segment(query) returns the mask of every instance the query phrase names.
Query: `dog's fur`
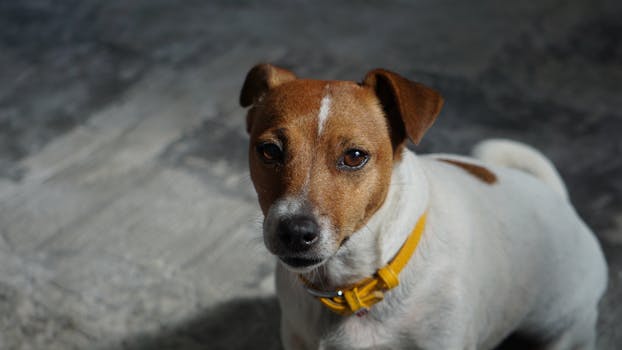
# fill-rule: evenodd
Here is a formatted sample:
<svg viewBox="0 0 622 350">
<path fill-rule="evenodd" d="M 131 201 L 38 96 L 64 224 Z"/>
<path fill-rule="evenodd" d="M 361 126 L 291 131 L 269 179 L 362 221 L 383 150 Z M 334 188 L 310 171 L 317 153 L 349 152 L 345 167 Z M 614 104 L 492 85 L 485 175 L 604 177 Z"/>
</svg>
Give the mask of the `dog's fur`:
<svg viewBox="0 0 622 350">
<path fill-rule="evenodd" d="M 598 242 L 568 201 L 565 187 L 552 164 L 536 150 L 522 144 L 504 140 L 489 140 L 477 146 L 474 153 L 478 159 L 448 155 L 417 156 L 404 146 L 409 138 L 417 144 L 440 111 L 442 99 L 435 91 L 385 70 L 370 71 L 362 82 L 302 80 L 287 70 L 265 64 L 254 67 L 247 76 L 240 99 L 242 106 L 251 106 L 246 121 L 251 140 L 249 156 L 251 175 L 264 216 L 264 238 L 267 248 L 281 259 L 276 268 L 277 290 L 282 311 L 281 334 L 285 349 L 492 349 L 510 334 L 520 334 L 538 342 L 542 349 L 591 349 L 594 345 L 597 304 L 607 284 L 606 264 Z M 400 275 L 400 285 L 392 290 L 363 317 L 335 315 L 307 293 L 299 277 L 300 273 L 319 288 L 331 291 L 369 276 L 393 258 L 421 216 L 427 210 L 427 222 L 422 239 L 413 257 Z M 280 221 L 303 213 L 317 222 L 317 240 L 307 252 L 292 251 L 279 240 Z M 343 155 L 351 149 L 363 149 L 370 157 L 360 170 L 343 169 Z M 284 152 L 278 162 L 267 162 L 259 147 L 266 142 L 276 144 Z M 290 257 L 309 259 L 309 266 L 291 266 L 284 262 Z"/>
</svg>

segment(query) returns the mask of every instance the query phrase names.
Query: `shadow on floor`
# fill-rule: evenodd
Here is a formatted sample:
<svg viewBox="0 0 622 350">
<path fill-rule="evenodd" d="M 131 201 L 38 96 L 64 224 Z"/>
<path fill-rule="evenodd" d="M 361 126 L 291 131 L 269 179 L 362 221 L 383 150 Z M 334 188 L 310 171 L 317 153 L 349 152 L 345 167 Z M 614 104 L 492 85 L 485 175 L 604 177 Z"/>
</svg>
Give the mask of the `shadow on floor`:
<svg viewBox="0 0 622 350">
<path fill-rule="evenodd" d="M 281 350 L 279 335 L 279 327 L 280 311 L 276 297 L 265 298 L 239 299 L 223 303 L 205 311 L 195 318 L 169 328 L 165 328 L 156 334 L 145 334 L 126 339 L 109 349 L 140 350 L 218 350 L 222 349 L 233 350 L 259 349 L 274 350 Z"/>
</svg>

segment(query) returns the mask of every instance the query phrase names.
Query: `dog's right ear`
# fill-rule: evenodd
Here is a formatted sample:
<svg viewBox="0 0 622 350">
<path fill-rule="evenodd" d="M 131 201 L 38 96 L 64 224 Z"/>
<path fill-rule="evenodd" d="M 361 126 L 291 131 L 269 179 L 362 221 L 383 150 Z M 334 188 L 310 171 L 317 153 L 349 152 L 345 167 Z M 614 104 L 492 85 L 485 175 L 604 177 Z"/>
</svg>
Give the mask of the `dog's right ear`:
<svg viewBox="0 0 622 350">
<path fill-rule="evenodd" d="M 372 88 L 376 94 L 386 115 L 389 119 L 394 147 L 398 149 L 407 136 L 416 144 L 419 143 L 425 133 L 439 114 L 443 104 L 443 98 L 434 90 L 416 82 L 411 81 L 387 70 L 381 69 L 375 69 L 366 74 L 363 84 Z"/>
<path fill-rule="evenodd" d="M 240 105 L 243 107 L 247 107 L 257 103 L 270 89 L 289 81 L 295 80 L 296 78 L 295 74 L 288 70 L 270 65 L 271 64 L 258 64 L 249 71 L 247 75 L 240 94 Z"/>
</svg>

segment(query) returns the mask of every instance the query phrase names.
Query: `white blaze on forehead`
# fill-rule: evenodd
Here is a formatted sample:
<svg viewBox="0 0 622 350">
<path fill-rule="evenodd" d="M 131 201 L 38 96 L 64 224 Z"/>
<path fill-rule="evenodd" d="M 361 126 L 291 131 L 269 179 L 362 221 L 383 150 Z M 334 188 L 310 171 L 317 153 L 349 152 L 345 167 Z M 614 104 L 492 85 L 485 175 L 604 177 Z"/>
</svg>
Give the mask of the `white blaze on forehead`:
<svg viewBox="0 0 622 350">
<path fill-rule="evenodd" d="M 320 108 L 318 115 L 318 137 L 322 132 L 330 111 L 331 101 L 330 95 L 329 95 L 328 91 L 327 91 L 323 98 L 322 97 Z M 326 89 L 327 90 L 328 90 L 328 86 L 327 84 Z"/>
</svg>

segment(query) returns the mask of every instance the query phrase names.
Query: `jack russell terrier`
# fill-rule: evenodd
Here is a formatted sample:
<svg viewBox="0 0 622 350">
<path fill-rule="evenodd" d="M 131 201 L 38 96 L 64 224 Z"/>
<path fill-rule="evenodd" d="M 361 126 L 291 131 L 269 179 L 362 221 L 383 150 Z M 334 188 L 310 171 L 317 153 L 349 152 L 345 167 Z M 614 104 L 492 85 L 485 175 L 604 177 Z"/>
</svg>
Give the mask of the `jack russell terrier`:
<svg viewBox="0 0 622 350">
<path fill-rule="evenodd" d="M 250 139 L 250 173 L 264 217 L 263 236 L 268 250 L 277 257 L 276 287 L 282 313 L 281 338 L 285 349 L 492 349 L 510 335 L 526 336 L 543 349 L 591 349 L 594 345 L 598 303 L 607 285 L 607 267 L 598 241 L 570 204 L 564 183 L 551 163 L 542 154 L 527 145 L 506 140 L 486 140 L 475 147 L 473 158 L 442 154 L 418 156 L 406 148 L 408 138 L 417 145 L 440 111 L 444 101 L 436 91 L 383 69 L 369 71 L 362 82 L 299 79 L 290 71 L 263 63 L 249 70 L 239 98 L 242 107 L 250 107 L 246 121 Z"/>
</svg>

